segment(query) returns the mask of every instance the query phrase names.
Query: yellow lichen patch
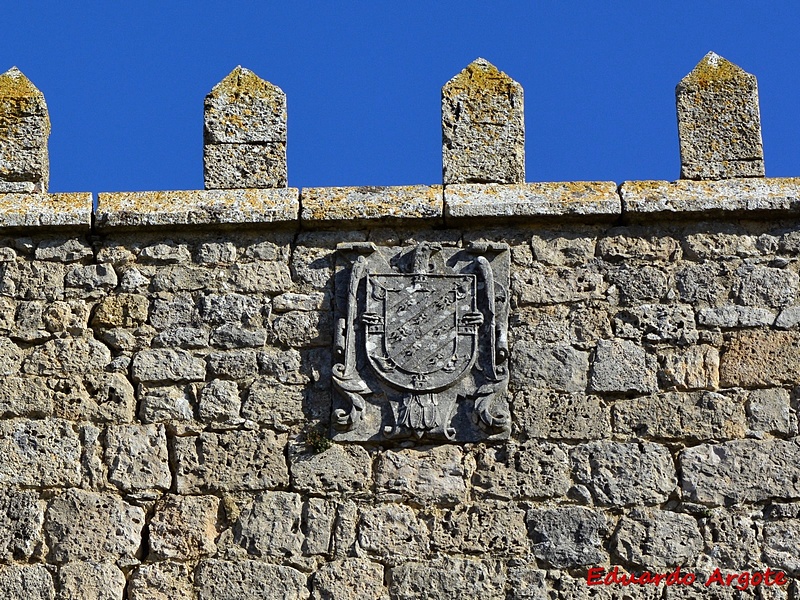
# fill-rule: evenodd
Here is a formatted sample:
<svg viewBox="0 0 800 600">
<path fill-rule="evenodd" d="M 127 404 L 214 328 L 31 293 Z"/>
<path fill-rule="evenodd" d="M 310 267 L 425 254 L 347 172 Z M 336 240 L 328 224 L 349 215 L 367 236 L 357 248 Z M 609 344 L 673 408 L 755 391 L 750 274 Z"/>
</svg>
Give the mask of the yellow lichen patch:
<svg viewBox="0 0 800 600">
<path fill-rule="evenodd" d="M 0 76 L 0 98 L 25 98 L 32 97 L 40 99 L 44 103 L 44 97 L 40 90 L 20 71 L 15 67 L 13 67 Z"/>
<path fill-rule="evenodd" d="M 694 84 L 701 87 L 708 87 L 714 84 L 725 82 L 729 82 L 734 79 L 739 79 L 745 81 L 752 76 L 736 65 L 722 57 L 710 51 L 681 82 L 681 85 L 685 85 Z"/>
<path fill-rule="evenodd" d="M 238 65 L 235 69 L 214 87 L 208 96 L 210 98 L 223 98 L 234 99 L 244 96 L 263 98 L 282 97 L 283 93 L 281 89 L 269 82 L 259 77 L 249 70 Z"/>
<path fill-rule="evenodd" d="M 500 93 L 513 91 L 520 87 L 518 83 L 483 58 L 477 58 L 445 85 L 443 90 L 445 94 L 452 90 L 465 89 L 490 91 L 494 93 Z"/>
</svg>

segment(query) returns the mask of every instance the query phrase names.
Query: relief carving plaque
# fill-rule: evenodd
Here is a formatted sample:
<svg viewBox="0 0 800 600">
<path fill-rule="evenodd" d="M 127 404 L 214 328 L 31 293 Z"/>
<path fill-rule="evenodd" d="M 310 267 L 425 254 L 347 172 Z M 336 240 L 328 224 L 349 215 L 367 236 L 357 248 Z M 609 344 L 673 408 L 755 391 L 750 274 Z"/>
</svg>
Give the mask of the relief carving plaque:
<svg viewBox="0 0 800 600">
<path fill-rule="evenodd" d="M 509 250 L 504 243 L 474 243 L 465 249 L 424 242 L 409 248 L 381 248 L 368 242 L 340 244 L 337 248 L 337 269 L 335 283 L 336 326 L 334 344 L 332 429 L 334 439 L 345 441 L 437 440 L 444 442 L 468 442 L 507 438 L 510 432 L 510 416 L 506 392 L 508 380 L 508 348 L 507 337 Z"/>
</svg>

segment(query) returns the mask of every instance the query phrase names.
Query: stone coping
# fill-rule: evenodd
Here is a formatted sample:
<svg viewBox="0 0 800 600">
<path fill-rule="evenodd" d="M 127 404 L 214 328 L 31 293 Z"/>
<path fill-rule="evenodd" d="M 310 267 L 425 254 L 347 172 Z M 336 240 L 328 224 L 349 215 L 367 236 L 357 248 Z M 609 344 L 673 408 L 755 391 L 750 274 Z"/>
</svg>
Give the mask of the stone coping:
<svg viewBox="0 0 800 600">
<path fill-rule="evenodd" d="M 303 188 L 301 192 L 301 222 L 333 222 L 352 221 L 357 222 L 378 220 L 382 221 L 405 220 L 441 220 L 443 189 L 442 185 L 413 185 L 408 186 L 374 187 L 335 187 Z"/>
<path fill-rule="evenodd" d="M 95 219 L 96 228 L 100 229 L 148 226 L 251 224 L 263 224 L 296 222 L 299 214 L 299 190 L 295 188 L 275 188 L 271 189 L 246 189 L 99 193 Z"/>
<path fill-rule="evenodd" d="M 10 193 L 0 194 L 0 229 L 39 228 L 68 228 L 90 230 L 92 223 L 92 194 L 88 192 L 78 193 L 58 193 L 54 194 L 40 193 Z"/>
<path fill-rule="evenodd" d="M 610 219 L 618 218 L 622 211 L 616 182 L 544 182 L 517 184 L 462 184 L 446 186 L 444 212 L 448 219 L 499 218 L 507 219 L 553 217 L 604 217 Z"/>
</svg>

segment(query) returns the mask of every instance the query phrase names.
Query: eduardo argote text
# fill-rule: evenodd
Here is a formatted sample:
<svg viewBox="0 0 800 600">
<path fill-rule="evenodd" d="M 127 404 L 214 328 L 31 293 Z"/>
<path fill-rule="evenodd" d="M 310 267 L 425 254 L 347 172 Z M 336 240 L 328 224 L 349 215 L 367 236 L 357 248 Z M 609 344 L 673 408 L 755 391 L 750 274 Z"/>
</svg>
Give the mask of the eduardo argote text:
<svg viewBox="0 0 800 600">
<path fill-rule="evenodd" d="M 615 566 L 609 570 L 602 567 L 593 567 L 588 570 L 586 578 L 587 584 L 591 586 L 600 585 L 664 585 L 668 586 L 677 585 L 691 585 L 696 584 L 708 587 L 714 586 L 733 587 L 738 590 L 746 590 L 752 586 L 781 586 L 789 583 L 784 571 L 774 571 L 767 567 L 764 571 L 748 571 L 724 573 L 718 568 L 707 578 L 698 578 L 693 572 L 682 573 L 680 565 L 670 572 L 654 573 L 647 570 L 638 574 L 620 573 L 619 567 Z"/>
</svg>

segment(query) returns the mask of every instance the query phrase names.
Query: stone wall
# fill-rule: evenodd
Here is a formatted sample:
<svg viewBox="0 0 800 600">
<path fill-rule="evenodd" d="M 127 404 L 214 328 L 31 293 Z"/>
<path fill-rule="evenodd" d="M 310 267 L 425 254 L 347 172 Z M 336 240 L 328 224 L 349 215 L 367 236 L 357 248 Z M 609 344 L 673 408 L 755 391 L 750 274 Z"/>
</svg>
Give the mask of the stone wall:
<svg viewBox="0 0 800 600">
<path fill-rule="evenodd" d="M 0 200 L 0 596 L 8 598 L 106 600 L 298 598 L 394 600 L 461 597 L 499 600 L 736 598 L 787 599 L 800 598 L 800 446 L 796 413 L 800 394 L 800 180 L 754 178 L 661 182 L 520 183 L 518 134 L 507 131 L 495 139 L 511 158 L 460 164 L 470 143 L 445 137 L 459 159 L 447 164 L 445 186 L 303 189 L 275 188 L 100 194 L 93 210 L 91 194 L 6 193 Z M 370 248 L 388 258 L 430 247 L 449 257 L 461 249 L 507 247 L 508 272 L 496 273 L 496 305 L 509 307 L 504 319 L 493 307 L 480 309 L 508 333 L 507 386 L 497 391 L 496 406 L 509 406 L 508 428 L 479 442 L 437 438 L 426 425 L 398 439 L 378 433 L 366 440 L 348 441 L 331 417 L 343 395 L 332 384 L 346 283 L 353 267 L 341 259 L 344 249 Z M 694 585 L 588 586 L 590 568 L 631 573 L 696 573 Z M 702 586 L 717 567 L 724 573 L 783 570 L 790 582 L 780 586 Z M 278 156 L 286 133 L 255 140 L 213 142 L 248 165 L 263 148 Z M 261 177 L 282 182 L 286 166 L 262 163 Z M 492 148 L 492 133 L 482 132 L 480 148 Z"/>
</svg>

